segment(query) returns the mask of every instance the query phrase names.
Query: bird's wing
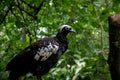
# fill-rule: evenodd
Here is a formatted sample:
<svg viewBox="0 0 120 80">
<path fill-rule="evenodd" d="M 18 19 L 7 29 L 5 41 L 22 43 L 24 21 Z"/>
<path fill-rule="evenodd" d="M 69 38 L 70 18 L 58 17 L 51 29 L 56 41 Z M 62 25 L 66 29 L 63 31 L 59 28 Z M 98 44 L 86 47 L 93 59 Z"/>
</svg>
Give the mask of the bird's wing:
<svg viewBox="0 0 120 80">
<path fill-rule="evenodd" d="M 31 63 L 30 58 L 32 58 L 33 55 L 31 54 L 32 50 L 31 51 L 31 46 L 30 46 L 26 48 L 12 58 L 6 66 L 6 70 L 13 70 L 19 68 L 21 66 L 27 65 L 26 64 L 27 61 L 28 63 L 28 65 L 30 61 Z"/>
<path fill-rule="evenodd" d="M 37 51 L 34 52 L 35 56 L 34 55 L 34 60 L 38 61 L 41 60 L 39 61 L 44 61 L 48 59 L 52 54 L 56 54 L 59 48 L 59 44 L 55 41 L 53 40 L 49 40 L 47 41 L 43 41 L 43 43 L 38 43 L 38 45 L 37 43 L 38 47 Z M 41 46 L 41 44 L 42 44 L 42 45 Z M 39 47 L 39 45 L 40 45 L 40 46 Z"/>
<path fill-rule="evenodd" d="M 7 64 L 6 69 L 7 70 L 11 70 L 16 68 L 16 67 L 24 65 L 29 66 L 29 63 L 31 66 L 31 62 L 34 60 L 35 61 L 44 61 L 48 59 L 52 54 L 56 54 L 59 48 L 59 44 L 53 39 L 43 39 L 41 40 L 40 40 L 34 43 L 30 46 L 29 46 L 23 50 L 18 54 Z"/>
</svg>

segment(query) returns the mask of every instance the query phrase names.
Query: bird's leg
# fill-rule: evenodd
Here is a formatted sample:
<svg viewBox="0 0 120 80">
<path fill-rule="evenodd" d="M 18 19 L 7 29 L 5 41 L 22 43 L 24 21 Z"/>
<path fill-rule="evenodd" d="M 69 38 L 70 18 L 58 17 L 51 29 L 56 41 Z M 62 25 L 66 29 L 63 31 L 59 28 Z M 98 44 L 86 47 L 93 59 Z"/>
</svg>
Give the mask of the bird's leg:
<svg viewBox="0 0 120 80">
<path fill-rule="evenodd" d="M 42 77 L 39 75 L 35 76 L 37 77 L 37 80 L 42 80 Z"/>
</svg>

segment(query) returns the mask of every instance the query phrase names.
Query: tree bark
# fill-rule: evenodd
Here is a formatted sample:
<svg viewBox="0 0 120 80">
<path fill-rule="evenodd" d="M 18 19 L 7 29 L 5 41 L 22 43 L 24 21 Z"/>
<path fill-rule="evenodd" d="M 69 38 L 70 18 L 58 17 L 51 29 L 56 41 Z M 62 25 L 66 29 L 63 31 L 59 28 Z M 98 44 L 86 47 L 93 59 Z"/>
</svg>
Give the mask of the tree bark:
<svg viewBox="0 0 120 80">
<path fill-rule="evenodd" d="M 108 63 L 111 75 L 112 80 L 120 80 L 120 14 L 117 14 L 117 15 L 109 17 L 108 19 L 109 25 L 109 43 L 110 51 L 108 57 Z"/>
</svg>

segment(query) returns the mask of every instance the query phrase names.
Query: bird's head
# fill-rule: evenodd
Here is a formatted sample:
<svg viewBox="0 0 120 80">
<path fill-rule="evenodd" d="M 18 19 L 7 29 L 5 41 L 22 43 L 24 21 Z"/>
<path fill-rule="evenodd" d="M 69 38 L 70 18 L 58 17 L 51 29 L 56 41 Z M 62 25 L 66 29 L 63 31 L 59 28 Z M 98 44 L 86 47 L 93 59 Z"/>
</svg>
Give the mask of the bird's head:
<svg viewBox="0 0 120 80">
<path fill-rule="evenodd" d="M 65 35 L 65 36 L 69 33 L 74 32 L 76 31 L 72 29 L 71 26 L 67 25 L 63 25 L 59 27 L 61 28 L 58 29 L 58 33 L 61 34 Z"/>
<path fill-rule="evenodd" d="M 61 25 L 63 26 L 59 26 L 61 27 L 59 28 L 56 36 L 59 40 L 63 41 L 67 40 L 66 35 L 67 37 L 68 33 L 76 32 L 68 25 Z"/>
</svg>

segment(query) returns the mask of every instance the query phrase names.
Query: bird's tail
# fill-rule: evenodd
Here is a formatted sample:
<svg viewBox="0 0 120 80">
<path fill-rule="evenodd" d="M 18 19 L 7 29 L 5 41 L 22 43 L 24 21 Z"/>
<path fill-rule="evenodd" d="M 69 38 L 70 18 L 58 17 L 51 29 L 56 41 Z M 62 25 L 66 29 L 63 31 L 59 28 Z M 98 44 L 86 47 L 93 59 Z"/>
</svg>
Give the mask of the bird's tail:
<svg viewBox="0 0 120 80">
<path fill-rule="evenodd" d="M 11 72 L 9 74 L 9 80 L 19 80 L 19 76 L 17 75 L 15 74 L 17 73 Z"/>
<path fill-rule="evenodd" d="M 37 78 L 37 80 L 43 80 L 41 76 L 36 76 Z"/>
</svg>

